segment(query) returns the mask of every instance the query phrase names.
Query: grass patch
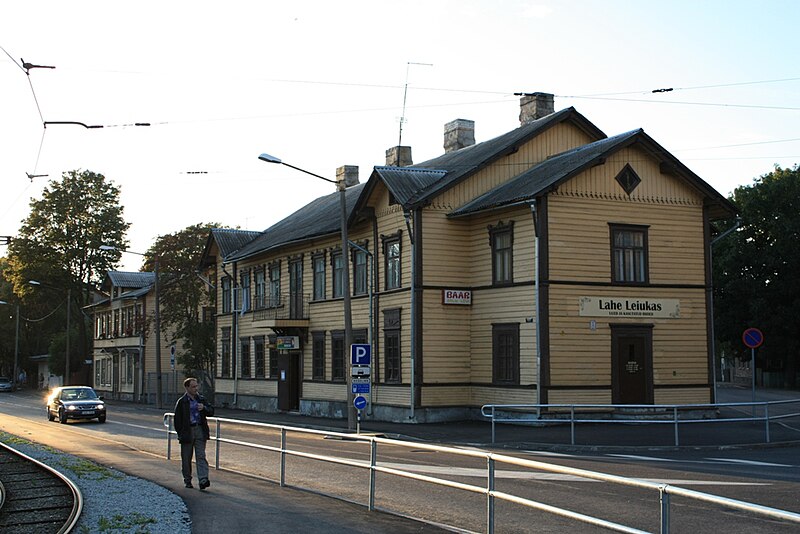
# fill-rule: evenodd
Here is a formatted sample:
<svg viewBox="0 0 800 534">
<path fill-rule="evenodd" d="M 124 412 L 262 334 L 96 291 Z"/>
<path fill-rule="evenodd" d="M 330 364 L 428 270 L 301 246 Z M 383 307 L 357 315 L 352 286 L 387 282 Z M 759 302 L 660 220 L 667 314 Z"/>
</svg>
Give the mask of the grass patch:
<svg viewBox="0 0 800 534">
<path fill-rule="evenodd" d="M 148 525 L 157 523 L 157 520 L 136 512 L 126 516 L 119 514 L 114 514 L 111 518 L 101 517 L 98 521 L 98 532 L 107 532 L 132 529 L 137 534 L 145 534 L 149 532 Z M 89 532 L 88 529 L 80 529 L 85 532 Z"/>
</svg>

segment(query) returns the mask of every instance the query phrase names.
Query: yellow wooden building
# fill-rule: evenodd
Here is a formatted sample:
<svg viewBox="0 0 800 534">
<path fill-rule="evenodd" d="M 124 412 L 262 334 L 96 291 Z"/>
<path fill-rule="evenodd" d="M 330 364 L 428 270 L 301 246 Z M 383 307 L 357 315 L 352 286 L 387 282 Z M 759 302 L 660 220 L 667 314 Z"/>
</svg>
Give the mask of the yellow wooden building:
<svg viewBox="0 0 800 534">
<path fill-rule="evenodd" d="M 608 137 L 572 107 L 555 113 L 552 94 L 537 93 L 521 98 L 520 126 L 502 136 L 475 144 L 473 122 L 460 119 L 445 125 L 444 155 L 413 165 L 409 146 L 388 149 L 385 166 L 374 167 L 366 183 L 357 183 L 357 168 L 345 165 L 336 173 L 346 184 L 353 342 L 373 346 L 368 413 L 373 419 L 418 422 L 473 418 L 486 403 L 598 403 L 611 404 L 698 403 L 712 400 L 710 334 L 710 243 L 713 221 L 735 215 L 734 206 L 640 129 Z M 334 193 L 310 203 L 258 235 L 213 231 L 201 263 L 217 281 L 217 401 L 238 407 L 344 417 L 348 410 L 350 361 L 344 342 L 339 195 Z"/>
</svg>

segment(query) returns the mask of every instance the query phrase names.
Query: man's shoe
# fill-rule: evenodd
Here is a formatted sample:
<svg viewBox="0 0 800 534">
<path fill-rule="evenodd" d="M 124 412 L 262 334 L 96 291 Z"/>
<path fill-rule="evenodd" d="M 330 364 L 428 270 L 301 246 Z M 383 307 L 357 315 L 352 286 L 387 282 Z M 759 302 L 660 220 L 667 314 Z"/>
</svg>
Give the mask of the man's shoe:
<svg viewBox="0 0 800 534">
<path fill-rule="evenodd" d="M 191 488 L 189 489 L 193 488 L 193 486 L 191 482 L 186 482 L 185 484 L 185 488 Z"/>
<path fill-rule="evenodd" d="M 210 482 L 208 479 L 204 479 L 206 480 L 201 481 L 199 486 L 202 491 L 210 486 Z"/>
</svg>

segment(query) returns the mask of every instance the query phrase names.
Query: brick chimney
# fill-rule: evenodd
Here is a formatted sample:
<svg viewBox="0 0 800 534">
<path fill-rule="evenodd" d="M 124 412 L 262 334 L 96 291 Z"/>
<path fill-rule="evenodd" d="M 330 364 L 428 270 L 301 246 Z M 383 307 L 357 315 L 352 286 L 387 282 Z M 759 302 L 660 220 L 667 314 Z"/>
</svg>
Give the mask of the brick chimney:
<svg viewBox="0 0 800 534">
<path fill-rule="evenodd" d="M 351 187 L 359 184 L 359 167 L 352 165 L 345 165 L 336 169 L 336 178 L 337 182 L 344 178 L 346 188 L 347 187 Z"/>
<path fill-rule="evenodd" d="M 525 94 L 520 98 L 520 113 L 519 118 L 521 126 L 546 116 L 554 112 L 554 94 L 537 92 Z"/>
<path fill-rule="evenodd" d="M 385 154 L 386 158 L 386 166 L 396 166 L 403 167 L 413 165 L 411 146 L 395 146 L 386 150 Z"/>
<path fill-rule="evenodd" d="M 461 119 L 457 119 L 446 124 L 444 128 L 444 145 L 445 153 L 452 152 L 475 144 L 475 139 L 474 135 L 475 127 L 475 122 L 471 120 Z"/>
</svg>

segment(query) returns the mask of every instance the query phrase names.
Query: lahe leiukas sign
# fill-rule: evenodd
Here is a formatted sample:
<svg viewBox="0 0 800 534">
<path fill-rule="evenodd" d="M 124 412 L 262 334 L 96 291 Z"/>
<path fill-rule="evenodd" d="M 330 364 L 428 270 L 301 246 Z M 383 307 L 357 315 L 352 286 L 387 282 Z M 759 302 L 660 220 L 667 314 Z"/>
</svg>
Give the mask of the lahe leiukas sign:
<svg viewBox="0 0 800 534">
<path fill-rule="evenodd" d="M 653 318 L 680 318 L 680 299 L 657 299 L 637 297 L 606 297 L 584 296 L 580 298 L 580 316 L 608 317 Z"/>
</svg>

